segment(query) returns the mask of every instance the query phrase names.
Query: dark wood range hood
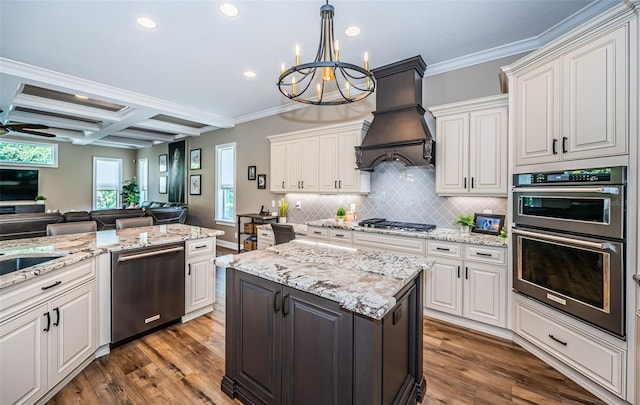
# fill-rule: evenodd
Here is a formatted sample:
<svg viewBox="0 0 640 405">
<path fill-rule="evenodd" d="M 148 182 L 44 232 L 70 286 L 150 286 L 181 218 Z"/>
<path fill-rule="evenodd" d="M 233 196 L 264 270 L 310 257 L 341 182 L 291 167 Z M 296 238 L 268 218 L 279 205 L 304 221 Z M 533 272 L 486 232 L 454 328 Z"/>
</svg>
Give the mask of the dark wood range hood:
<svg viewBox="0 0 640 405">
<path fill-rule="evenodd" d="M 427 66 L 420 55 L 372 70 L 377 82 L 376 97 L 376 111 L 373 112 L 374 118 L 364 139 L 361 146 L 355 147 L 357 165 L 359 170 L 373 171 L 376 166 L 383 161 L 396 160 L 401 162 L 407 166 L 433 166 L 435 161 L 435 151 L 434 142 L 424 118 L 425 110 L 421 105 L 422 99 L 422 79 Z"/>
</svg>

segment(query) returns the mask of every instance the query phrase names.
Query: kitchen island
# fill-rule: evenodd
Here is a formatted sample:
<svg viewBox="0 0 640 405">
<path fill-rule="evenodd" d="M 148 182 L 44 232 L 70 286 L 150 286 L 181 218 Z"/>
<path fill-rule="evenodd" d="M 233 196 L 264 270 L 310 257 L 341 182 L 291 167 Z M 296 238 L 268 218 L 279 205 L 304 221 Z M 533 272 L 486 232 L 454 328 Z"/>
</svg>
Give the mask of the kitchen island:
<svg viewBox="0 0 640 405">
<path fill-rule="evenodd" d="M 423 270 L 428 270 L 433 262 L 424 258 L 353 249 L 306 241 L 293 241 L 263 250 L 241 254 L 226 260 L 218 260 L 216 264 L 227 268 L 226 294 L 227 306 L 225 375 L 222 381 L 222 390 L 229 396 L 245 403 L 281 404 L 331 403 L 338 404 L 407 404 L 422 400 L 426 387 L 422 371 L 422 324 Z"/>
</svg>

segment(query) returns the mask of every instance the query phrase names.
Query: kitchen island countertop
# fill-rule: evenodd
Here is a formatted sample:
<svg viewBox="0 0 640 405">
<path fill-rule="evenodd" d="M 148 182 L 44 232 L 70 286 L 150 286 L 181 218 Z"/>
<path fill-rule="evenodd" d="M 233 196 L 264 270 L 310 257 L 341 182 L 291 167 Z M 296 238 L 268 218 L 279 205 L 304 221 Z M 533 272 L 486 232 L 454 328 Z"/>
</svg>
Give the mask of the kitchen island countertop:
<svg viewBox="0 0 640 405">
<path fill-rule="evenodd" d="M 429 270 L 434 262 L 429 259 L 415 256 L 406 256 L 381 252 L 340 247 L 322 243 L 303 240 L 296 240 L 291 242 L 241 254 L 218 257 L 216 266 L 229 267 L 340 303 L 343 308 L 373 319 L 381 320 L 396 303 L 395 295 L 423 270 Z"/>
<path fill-rule="evenodd" d="M 39 275 L 48 273 L 104 253 L 162 245 L 195 239 L 199 239 L 223 235 L 224 231 L 182 224 L 168 224 L 162 225 L 85 233 L 33 238 L 9 240 L 3 241 L 0 250 L 0 261 L 27 255 L 31 257 L 36 256 L 61 256 L 57 259 L 0 276 L 0 289 L 31 279 Z"/>
<path fill-rule="evenodd" d="M 356 222 L 339 222 L 333 219 L 322 219 L 313 221 L 307 222 L 307 226 L 313 226 L 337 229 L 341 229 L 359 232 L 363 232 L 392 235 L 416 238 L 439 240 L 462 243 L 483 245 L 501 247 L 508 247 L 508 238 L 502 238 L 498 236 L 474 233 L 464 234 L 457 230 L 444 228 L 437 228 L 429 232 L 417 232 L 365 227 L 361 226 Z"/>
</svg>

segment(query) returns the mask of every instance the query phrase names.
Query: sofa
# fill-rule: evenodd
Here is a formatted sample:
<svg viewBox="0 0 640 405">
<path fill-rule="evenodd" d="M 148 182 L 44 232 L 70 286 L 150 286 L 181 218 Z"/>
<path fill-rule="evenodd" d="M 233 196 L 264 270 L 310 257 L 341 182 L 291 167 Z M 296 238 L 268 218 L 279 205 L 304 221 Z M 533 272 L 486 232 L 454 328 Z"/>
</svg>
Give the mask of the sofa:
<svg viewBox="0 0 640 405">
<path fill-rule="evenodd" d="M 8 214 L 0 215 L 0 240 L 19 239 L 46 236 L 46 231 L 47 225 L 65 221 L 60 213 L 23 213 L 21 214 Z"/>
</svg>

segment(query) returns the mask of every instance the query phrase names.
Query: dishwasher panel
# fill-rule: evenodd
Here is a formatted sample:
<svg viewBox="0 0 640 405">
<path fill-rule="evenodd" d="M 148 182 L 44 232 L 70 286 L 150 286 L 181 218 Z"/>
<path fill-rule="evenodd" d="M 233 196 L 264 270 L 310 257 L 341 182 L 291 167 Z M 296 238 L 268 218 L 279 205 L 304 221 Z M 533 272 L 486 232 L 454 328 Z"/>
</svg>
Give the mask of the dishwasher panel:
<svg viewBox="0 0 640 405">
<path fill-rule="evenodd" d="M 176 320 L 185 314 L 185 279 L 184 272 L 185 266 L 184 243 L 158 247 L 137 249 L 122 252 L 112 253 L 111 288 L 111 309 L 112 323 L 111 340 L 112 344 L 116 343 Z"/>
</svg>

